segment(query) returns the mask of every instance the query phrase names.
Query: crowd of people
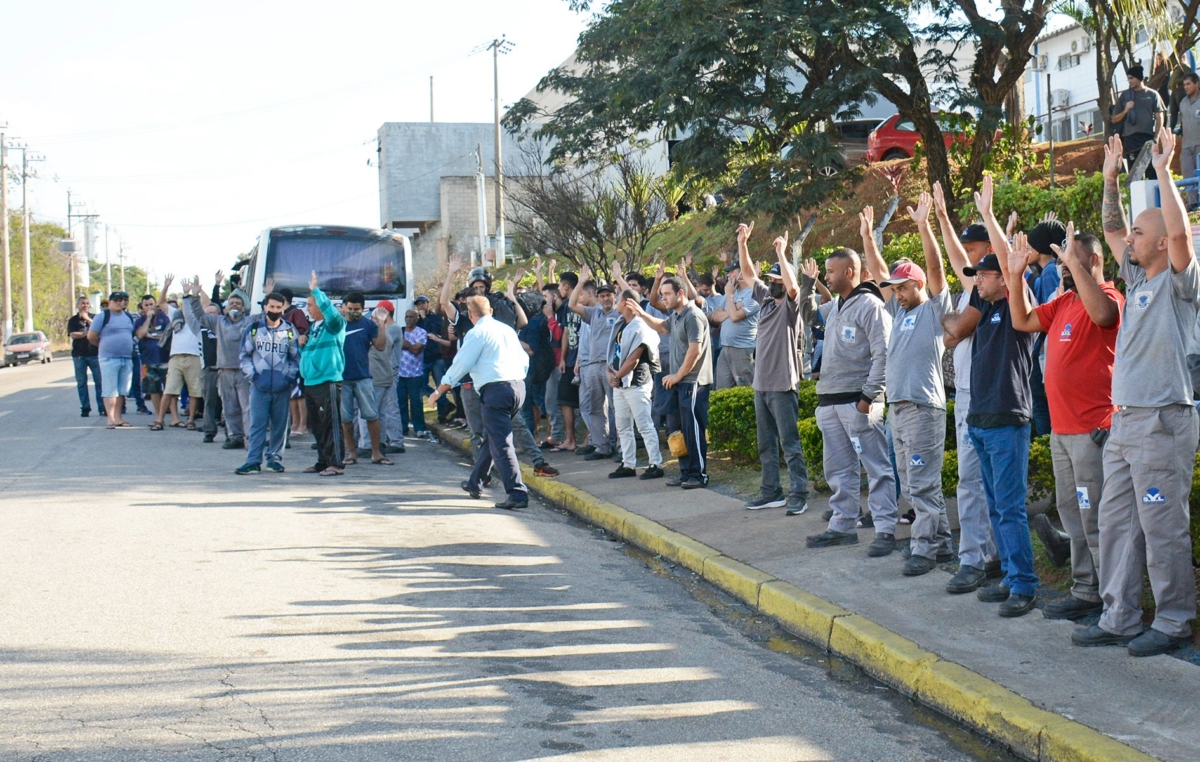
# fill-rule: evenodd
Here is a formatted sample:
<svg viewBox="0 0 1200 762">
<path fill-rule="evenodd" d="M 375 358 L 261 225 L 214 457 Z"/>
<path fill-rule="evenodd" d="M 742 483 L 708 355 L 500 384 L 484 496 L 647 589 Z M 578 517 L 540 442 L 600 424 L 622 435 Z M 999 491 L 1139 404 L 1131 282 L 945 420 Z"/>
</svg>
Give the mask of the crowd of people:
<svg viewBox="0 0 1200 762">
<path fill-rule="evenodd" d="M 205 441 L 211 441 L 223 411 L 229 447 L 250 449 L 240 474 L 281 467 L 290 423 L 314 432 L 318 456 L 309 472 L 335 476 L 369 450 L 372 463 L 390 465 L 410 426 L 423 438 L 425 393 L 444 426 L 469 428 L 474 467 L 460 487 L 476 499 L 497 473 L 507 495 L 496 507 L 516 510 L 529 504 L 517 450 L 542 478 L 559 474 L 545 455 L 574 453 L 587 461 L 615 461 L 610 479 L 664 480 L 662 486 L 701 490 L 709 484 L 707 427 L 710 391 L 740 386 L 752 388 L 762 485 L 747 510 L 779 508 L 795 516 L 808 509 L 809 474 L 798 432 L 800 380 L 815 376 L 824 478 L 831 488 L 826 529 L 805 541 L 812 548 L 856 545 L 859 528 L 874 528 L 866 555 L 881 558 L 897 551 L 896 526 L 912 522 L 899 573 L 915 577 L 959 557 L 945 591 L 999 604 L 998 615 L 1017 618 L 1034 610 L 1039 585 L 1026 506 L 1029 451 L 1039 394 L 1045 394 L 1061 531 L 1040 515 L 1032 523 L 1050 552 L 1069 556 L 1073 581 L 1070 597 L 1042 607 L 1047 619 L 1101 618 L 1071 635 L 1079 646 L 1124 645 L 1135 656 L 1167 652 L 1189 640 L 1196 607 L 1187 502 L 1200 432 L 1188 357 L 1195 354 L 1200 277 L 1184 202 L 1169 173 L 1176 138 L 1162 129 L 1152 152 L 1162 203 L 1126 222 L 1118 181 L 1126 150 L 1117 136 L 1105 146 L 1103 224 L 1100 237 L 1048 216 L 1021 233 L 1014 213 L 1001 225 L 989 177 L 974 198 L 980 222 L 957 230 L 938 184 L 907 209 L 921 239 L 924 262 L 902 259 L 889 267 L 879 250 L 872 208 L 860 213 L 861 253 L 846 247 L 794 271 L 786 234 L 775 239 L 766 272 L 750 255 L 753 224 L 736 228 L 736 258 L 711 273 L 697 274 L 686 257 L 671 275 L 661 260 L 652 279 L 613 263 L 608 284 L 587 268 L 556 274 L 554 261 L 533 263 L 534 288 L 519 288 L 521 270 L 499 294 L 487 268 L 470 268 L 464 290 L 454 290 L 463 262 L 452 256 L 434 308 L 421 296 L 399 325 L 386 301 L 366 317 L 361 294 L 349 294 L 335 307 L 313 276 L 306 317 L 283 290 L 267 294 L 260 313 L 247 317 L 248 296 L 235 289 L 220 306 L 195 280 L 184 283 L 183 309 L 157 307 L 168 295 L 143 297 L 134 316 L 120 291 L 94 319 L 82 303 L 72 325 L 83 415 L 90 413 L 85 371 L 98 368 L 109 428 L 124 427 L 123 402 L 135 380 L 154 405 L 156 431 L 165 425 L 194 427 L 197 399 L 213 401 L 204 407 Z M 955 548 L 941 483 L 951 395 L 957 451 L 959 539 Z M 1141 621 L 1142 574 L 1148 570 L 1156 604 L 1154 622 L 1145 630 Z M 1116 254 L 1125 294 L 1106 278 L 1102 241 Z M 955 297 L 948 288 L 947 263 L 965 289 Z M 660 436 L 679 466 L 666 474 Z M 177 409 L 185 387 L 190 399 L 184 424 Z M 862 471 L 867 477 L 866 512 L 861 507 Z"/>
</svg>

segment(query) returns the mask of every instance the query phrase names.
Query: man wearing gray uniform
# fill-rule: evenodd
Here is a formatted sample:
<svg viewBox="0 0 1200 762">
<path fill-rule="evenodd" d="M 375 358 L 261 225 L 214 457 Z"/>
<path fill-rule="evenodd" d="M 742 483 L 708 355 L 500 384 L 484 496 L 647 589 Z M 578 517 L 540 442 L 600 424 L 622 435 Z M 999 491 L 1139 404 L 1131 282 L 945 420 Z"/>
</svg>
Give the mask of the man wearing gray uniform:
<svg viewBox="0 0 1200 762">
<path fill-rule="evenodd" d="M 863 280 L 859 254 L 844 247 L 833 252 L 826 262 L 826 281 L 835 298 L 827 317 L 821 375 L 817 384 L 818 404 L 816 419 L 823 438 L 823 463 L 825 478 L 832 491 L 830 505 L 833 510 L 826 532 L 806 538 L 807 547 L 828 547 L 858 543 L 856 524 L 859 516 L 860 466 L 866 469 L 869 484 L 868 505 L 874 520 L 875 538 L 868 549 L 868 556 L 886 556 L 895 549 L 894 529 L 898 521 L 896 487 L 883 425 L 885 372 L 888 337 L 891 331 L 891 317 L 887 312 L 877 284 Z"/>
<path fill-rule="evenodd" d="M 718 390 L 740 386 L 750 386 L 754 382 L 755 352 L 761 303 L 755 296 L 754 286 L 757 281 L 753 274 L 743 270 L 741 262 L 730 264 L 726 269 L 726 282 L 723 298 L 719 300 L 710 316 L 710 322 L 720 323 L 719 339 L 721 348 L 716 362 L 714 389 Z M 739 246 L 743 245 L 740 236 L 741 225 L 739 228 Z"/>
<path fill-rule="evenodd" d="M 621 314 L 615 309 L 615 289 L 608 285 L 600 285 L 596 290 L 599 305 L 590 307 L 580 304 L 579 298 L 582 288 L 572 292 L 569 306 L 590 328 L 586 365 L 581 361 L 581 391 L 580 408 L 590 434 L 590 444 L 597 448 L 586 456 L 584 460 L 600 460 L 612 457 L 616 440 L 614 427 L 610 427 L 610 413 L 612 409 L 612 387 L 608 382 L 606 370 L 606 354 L 612 338 L 612 333 Z M 591 279 L 590 268 L 585 264 L 580 271 L 581 287 Z"/>
<path fill-rule="evenodd" d="M 859 218 L 867 269 L 880 285 L 892 323 L 885 374 L 889 415 L 902 491 L 915 513 L 907 556 L 902 572 L 906 576 L 920 576 L 933 570 L 938 562 L 952 561 L 951 533 L 941 486 L 946 430 L 946 403 L 942 359 L 944 348 L 941 318 L 951 309 L 941 257 L 929 219 L 933 198 L 922 192 L 916 209 L 907 208 L 921 238 L 928 275 L 915 263 L 900 263 L 890 275 L 873 237 L 874 218 L 871 206 L 864 209 Z"/>
<path fill-rule="evenodd" d="M 960 528 L 959 554 L 960 566 L 945 588 L 949 594 L 963 594 L 975 591 L 990 577 L 998 577 L 1002 573 L 987 507 L 980 461 L 969 435 L 967 420 L 971 397 L 971 361 L 973 349 L 973 335 L 960 340 L 946 334 L 943 338 L 946 347 L 952 350 L 955 386 L 955 406 L 956 450 L 958 462 L 957 510 Z M 976 266 L 991 250 L 987 228 L 978 224 L 969 225 L 960 235 L 949 216 L 940 183 L 935 183 L 932 190 L 935 208 L 948 259 L 960 282 L 968 285 L 957 301 L 957 312 L 963 312 L 969 307 L 971 279 L 964 272 L 965 268 Z"/>
<path fill-rule="evenodd" d="M 197 275 L 195 294 L 185 293 L 183 314 L 186 324 L 194 327 L 193 332 L 198 336 L 202 328 L 211 331 L 217 338 L 217 363 L 219 392 L 227 428 L 228 439 L 225 449 L 238 449 L 243 446 L 249 431 L 250 420 L 250 382 L 240 369 L 240 361 L 243 335 L 249 321 L 244 320 L 246 304 L 249 300 L 243 291 L 235 289 L 226 300 L 224 315 L 205 312 L 211 301 L 208 296 L 198 285 L 199 279 Z M 216 283 L 222 284 L 223 272 L 217 272 Z"/>
<path fill-rule="evenodd" d="M 1122 150 L 1121 138 L 1113 136 L 1105 148 L 1103 219 L 1105 237 L 1112 251 L 1124 250 L 1119 274 L 1127 283 L 1125 308 L 1117 338 L 1111 401 L 1117 406 L 1104 454 L 1105 481 L 1098 515 L 1100 538 L 1100 587 L 1104 611 L 1098 624 L 1074 631 L 1071 641 L 1080 646 L 1125 645 L 1133 657 L 1165 653 L 1191 641 L 1197 603 L 1189 531 L 1189 495 L 1200 428 L 1186 358 L 1188 339 L 1196 322 L 1200 289 L 1200 269 L 1193 254 L 1193 241 L 1183 201 L 1171 177 L 1169 166 L 1177 144 L 1174 136 L 1163 129 L 1151 156 L 1158 175 L 1162 209 L 1146 209 L 1127 228 L 1117 179 Z M 1156 607 L 1152 628 L 1142 631 L 1143 574 L 1148 570 Z"/>
</svg>

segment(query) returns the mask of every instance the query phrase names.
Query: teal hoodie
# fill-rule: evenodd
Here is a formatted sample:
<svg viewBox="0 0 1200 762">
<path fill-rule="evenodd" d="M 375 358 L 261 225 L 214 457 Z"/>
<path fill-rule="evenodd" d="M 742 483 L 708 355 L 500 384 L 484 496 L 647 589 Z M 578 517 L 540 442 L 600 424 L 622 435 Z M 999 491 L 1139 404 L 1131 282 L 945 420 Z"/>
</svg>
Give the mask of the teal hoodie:
<svg viewBox="0 0 1200 762">
<path fill-rule="evenodd" d="M 310 297 L 315 301 L 323 316 L 323 320 L 315 324 L 309 333 L 307 342 L 301 351 L 300 370 L 304 383 L 313 385 L 330 382 L 341 382 L 345 364 L 343 348 L 346 322 L 327 296 L 319 289 L 314 289 Z"/>
</svg>

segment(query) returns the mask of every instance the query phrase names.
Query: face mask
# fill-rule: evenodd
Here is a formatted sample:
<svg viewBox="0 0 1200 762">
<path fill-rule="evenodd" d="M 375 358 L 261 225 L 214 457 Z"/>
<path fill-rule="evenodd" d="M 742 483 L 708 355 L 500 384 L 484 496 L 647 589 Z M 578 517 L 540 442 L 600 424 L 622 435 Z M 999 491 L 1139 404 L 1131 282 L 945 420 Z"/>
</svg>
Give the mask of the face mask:
<svg viewBox="0 0 1200 762">
<path fill-rule="evenodd" d="M 782 283 L 769 283 L 769 290 L 771 297 L 778 300 L 783 298 L 785 294 L 785 289 Z"/>
<path fill-rule="evenodd" d="M 282 318 L 283 312 L 271 312 L 269 311 L 265 313 L 267 319 L 269 323 L 275 323 L 279 322 Z"/>
<path fill-rule="evenodd" d="M 231 309 L 226 313 L 230 319 L 235 321 L 241 317 L 242 311 L 235 308 L 236 309 Z"/>
<path fill-rule="evenodd" d="M 363 312 L 360 310 L 347 310 L 347 319 L 351 322 L 355 322 L 363 317 Z"/>
</svg>

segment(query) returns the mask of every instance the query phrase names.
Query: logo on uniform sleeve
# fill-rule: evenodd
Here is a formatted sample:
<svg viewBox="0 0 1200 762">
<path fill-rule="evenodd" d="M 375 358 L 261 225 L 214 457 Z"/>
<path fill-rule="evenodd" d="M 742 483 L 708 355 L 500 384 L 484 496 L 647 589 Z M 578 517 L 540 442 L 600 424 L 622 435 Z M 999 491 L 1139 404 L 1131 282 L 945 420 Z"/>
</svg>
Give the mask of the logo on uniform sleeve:
<svg viewBox="0 0 1200 762">
<path fill-rule="evenodd" d="M 1142 498 L 1142 503 L 1147 505 L 1156 504 L 1164 504 L 1166 501 L 1165 496 L 1156 488 L 1150 487 Z"/>
<path fill-rule="evenodd" d="M 991 316 L 990 322 L 991 324 L 996 325 L 1000 324 L 1001 320 L 1001 315 L 998 311 Z"/>
<path fill-rule="evenodd" d="M 859 437 L 855 436 L 851 436 L 850 439 L 853 448 L 857 454 L 862 455 L 862 449 Z"/>
<path fill-rule="evenodd" d="M 1060 334 L 1060 341 L 1072 341 L 1073 324 L 1067 323 Z"/>
<path fill-rule="evenodd" d="M 902 320 L 900 328 L 901 331 L 911 331 L 915 329 L 916 315 L 908 315 Z"/>
<path fill-rule="evenodd" d="M 1154 290 L 1143 290 L 1135 293 L 1133 300 L 1131 302 L 1132 308 L 1138 311 L 1143 311 L 1149 307 L 1153 300 L 1154 294 Z"/>
<path fill-rule="evenodd" d="M 1077 487 L 1077 496 L 1078 508 L 1081 510 L 1089 510 L 1091 507 L 1089 492 L 1087 487 Z"/>
<path fill-rule="evenodd" d="M 911 459 L 909 463 L 909 467 L 922 467 L 926 465 L 926 464 L 922 457 L 918 454 L 914 454 Z"/>
<path fill-rule="evenodd" d="M 856 326 L 842 326 L 840 335 L 843 342 L 848 343 L 855 343 L 857 338 L 857 330 Z"/>
</svg>

